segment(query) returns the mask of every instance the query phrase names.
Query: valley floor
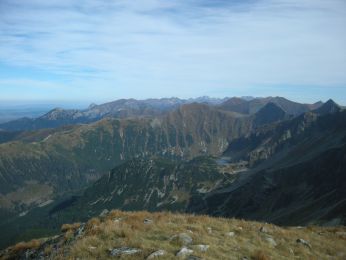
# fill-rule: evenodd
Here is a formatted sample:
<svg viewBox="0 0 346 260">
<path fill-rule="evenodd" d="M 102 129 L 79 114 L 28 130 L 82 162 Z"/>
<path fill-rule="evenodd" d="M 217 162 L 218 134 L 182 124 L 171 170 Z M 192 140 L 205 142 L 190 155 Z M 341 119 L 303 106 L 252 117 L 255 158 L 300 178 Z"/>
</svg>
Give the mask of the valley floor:
<svg viewBox="0 0 346 260">
<path fill-rule="evenodd" d="M 100 217 L 91 219 L 86 223 L 66 224 L 62 226 L 62 233 L 56 237 L 35 240 L 20 243 L 0 252 L 0 259 L 105 259 L 109 258 L 126 259 L 262 259 L 346 259 L 346 227 L 297 227 L 283 228 L 271 224 L 233 219 L 217 218 L 165 212 L 156 213 L 142 212 L 125 212 L 117 211 L 103 212 Z"/>
</svg>

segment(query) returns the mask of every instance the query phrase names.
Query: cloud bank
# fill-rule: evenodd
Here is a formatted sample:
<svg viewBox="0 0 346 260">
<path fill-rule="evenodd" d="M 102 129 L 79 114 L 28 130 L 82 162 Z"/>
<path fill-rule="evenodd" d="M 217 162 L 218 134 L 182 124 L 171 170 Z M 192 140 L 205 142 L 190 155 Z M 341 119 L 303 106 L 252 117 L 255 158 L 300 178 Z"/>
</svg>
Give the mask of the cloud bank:
<svg viewBox="0 0 346 260">
<path fill-rule="evenodd" d="M 179 96 L 183 97 L 205 95 L 215 96 L 284 94 L 294 96 L 309 90 L 328 90 L 338 96 L 346 91 L 346 2 L 342 0 L 248 0 L 243 1 L 203 0 L 135 0 L 131 1 L 119 0 L 109 1 L 97 0 L 25 0 L 1 0 L 0 6 L 0 94 L 5 98 L 14 98 L 20 91 L 21 98 L 37 98 L 112 99 L 122 97 L 133 97 L 138 98 L 168 96 Z"/>
</svg>

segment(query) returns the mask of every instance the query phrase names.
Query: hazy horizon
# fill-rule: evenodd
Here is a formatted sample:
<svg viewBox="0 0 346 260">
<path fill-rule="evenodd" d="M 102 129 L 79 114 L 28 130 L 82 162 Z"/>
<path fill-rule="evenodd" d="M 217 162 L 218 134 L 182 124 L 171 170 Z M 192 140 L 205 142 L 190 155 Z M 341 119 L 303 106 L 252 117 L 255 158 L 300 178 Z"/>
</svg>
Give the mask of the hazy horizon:
<svg viewBox="0 0 346 260">
<path fill-rule="evenodd" d="M 100 100 L 98 102 L 91 100 L 0 100 L 0 108 L 25 107 L 23 108 L 32 106 L 37 107 L 56 107 L 61 106 L 61 108 L 74 108 L 78 109 L 85 108 L 93 103 L 98 105 L 106 103 L 112 102 L 123 99 L 145 100 L 152 99 L 171 99 L 176 98 L 184 100 L 195 99 L 201 98 L 205 97 L 213 99 L 220 99 L 241 98 L 245 99 L 248 98 L 255 99 L 259 98 L 280 97 L 285 98 L 291 101 L 304 104 L 311 104 L 319 102 L 325 102 L 331 99 L 343 107 L 346 104 L 339 103 L 335 100 L 331 98 L 327 98 L 323 100 L 317 100 L 310 102 L 303 102 L 295 99 L 291 99 L 283 96 L 225 96 L 221 97 L 205 96 L 198 96 L 182 98 L 182 97 L 173 96 L 167 97 L 149 98 L 131 98 L 133 97 L 126 98 L 119 98 Z"/>
</svg>

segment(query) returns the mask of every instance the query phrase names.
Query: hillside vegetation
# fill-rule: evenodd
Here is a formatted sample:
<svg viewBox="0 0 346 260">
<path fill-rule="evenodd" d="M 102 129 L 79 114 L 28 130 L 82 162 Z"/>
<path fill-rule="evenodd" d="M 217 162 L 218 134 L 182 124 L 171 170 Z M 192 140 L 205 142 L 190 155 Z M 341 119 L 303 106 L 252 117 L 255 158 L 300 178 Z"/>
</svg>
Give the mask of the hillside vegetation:
<svg viewBox="0 0 346 260">
<path fill-rule="evenodd" d="M 58 236 L 19 243 L 5 250 L 0 253 L 1 259 L 39 258 L 43 257 L 47 259 L 114 259 L 117 255 L 118 259 L 239 259 L 346 259 L 346 227 L 335 228 L 307 227 L 283 228 L 268 224 L 233 219 L 215 218 L 204 216 L 185 215 L 165 212 L 158 213 L 138 212 L 124 212 L 116 210 L 108 213 L 104 212 L 101 217 L 91 219 L 85 223 L 66 224 L 62 226 L 62 233 Z"/>
<path fill-rule="evenodd" d="M 227 147 L 229 140 L 248 132 L 251 126 L 249 120 L 239 120 L 227 112 L 221 112 L 204 105 L 194 104 L 184 106 L 163 118 L 130 120 L 132 119 L 105 119 L 92 124 L 64 128 L 54 131 L 45 131 L 25 136 L 26 139 L 22 139 L 0 144 L 0 208 L 18 212 L 24 211 L 54 198 L 60 194 L 81 189 L 124 161 L 133 158 L 154 155 L 178 159 L 188 159 L 203 154 L 221 154 Z M 42 189 L 48 186 L 51 191 L 39 197 L 34 194 L 30 195 L 30 185 L 33 181 Z M 36 198 L 27 204 L 20 195 L 24 192 L 29 197 Z"/>
</svg>

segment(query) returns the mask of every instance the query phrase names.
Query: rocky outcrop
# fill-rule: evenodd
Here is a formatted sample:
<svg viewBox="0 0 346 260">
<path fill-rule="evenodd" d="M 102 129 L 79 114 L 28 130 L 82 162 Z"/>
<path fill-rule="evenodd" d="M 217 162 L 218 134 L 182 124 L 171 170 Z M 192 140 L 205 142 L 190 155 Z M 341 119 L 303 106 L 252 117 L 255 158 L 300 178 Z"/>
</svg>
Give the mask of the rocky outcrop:
<svg viewBox="0 0 346 260">
<path fill-rule="evenodd" d="M 122 99 L 106 103 L 100 105 L 92 104 L 86 109 L 82 110 L 56 108 L 37 118 L 23 118 L 0 124 L 0 129 L 12 131 L 21 131 L 36 130 L 46 128 L 53 128 L 71 124 L 90 123 L 105 118 L 117 118 L 150 117 L 162 115 L 177 108 L 182 105 L 196 102 L 206 104 L 220 104 L 224 99 L 215 99 L 207 97 L 202 97 L 200 98 L 186 100 L 182 99 L 174 98 L 150 99 L 144 100 L 126 99 Z"/>
<path fill-rule="evenodd" d="M 267 104 L 256 113 L 254 121 L 253 121 L 256 126 L 260 126 L 277 122 L 281 121 L 288 118 L 288 117 L 284 110 L 274 103 L 269 103 Z"/>
<path fill-rule="evenodd" d="M 185 211 L 191 196 L 202 195 L 204 191 L 210 191 L 233 180 L 232 176 L 225 175 L 220 172 L 214 159 L 207 157 L 200 157 L 188 162 L 178 163 L 160 158 L 149 158 L 145 159 L 141 158 L 131 160 L 117 167 L 90 187 L 85 190 L 84 194 L 80 197 L 69 207 L 65 208 L 61 211 L 54 212 L 50 217 L 65 215 L 87 216 L 90 214 L 97 214 L 105 208 L 117 208 L 127 210 L 142 210 L 144 209 L 154 211 L 164 210 Z M 183 241 L 183 246 L 190 240 L 189 235 L 185 233 L 181 233 L 176 237 L 179 241 Z M 148 225 L 152 225 L 152 220 L 145 218 L 144 223 Z"/>
<path fill-rule="evenodd" d="M 333 113 L 340 112 L 342 110 L 340 106 L 337 104 L 331 99 L 330 98 L 327 102 L 320 107 L 312 111 L 315 113 L 321 115 L 331 114 Z"/>
</svg>

